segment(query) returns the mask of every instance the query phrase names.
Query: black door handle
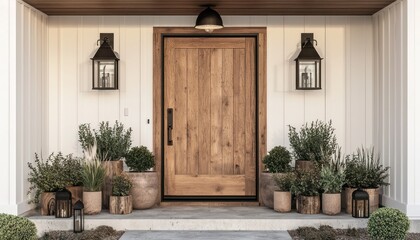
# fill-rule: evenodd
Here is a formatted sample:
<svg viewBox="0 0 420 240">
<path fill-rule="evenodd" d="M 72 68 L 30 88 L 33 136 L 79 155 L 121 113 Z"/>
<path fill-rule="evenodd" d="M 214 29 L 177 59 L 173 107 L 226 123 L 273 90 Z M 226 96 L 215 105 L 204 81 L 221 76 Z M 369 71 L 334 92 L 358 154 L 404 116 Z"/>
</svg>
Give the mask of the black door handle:
<svg viewBox="0 0 420 240">
<path fill-rule="evenodd" d="M 168 108 L 167 111 L 167 123 L 168 139 L 168 145 L 173 145 L 172 137 L 173 121 L 173 110 L 172 108 Z"/>
</svg>

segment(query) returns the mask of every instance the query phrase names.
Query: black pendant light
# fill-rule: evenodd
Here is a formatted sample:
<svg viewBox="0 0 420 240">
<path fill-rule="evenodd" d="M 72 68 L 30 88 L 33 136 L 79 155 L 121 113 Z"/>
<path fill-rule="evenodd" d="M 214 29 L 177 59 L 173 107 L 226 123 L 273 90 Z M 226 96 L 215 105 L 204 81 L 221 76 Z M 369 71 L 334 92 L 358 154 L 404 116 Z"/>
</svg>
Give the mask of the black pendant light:
<svg viewBox="0 0 420 240">
<path fill-rule="evenodd" d="M 196 20 L 196 23 L 195 28 L 200 29 L 202 29 L 209 33 L 214 32 L 212 31 L 216 29 L 220 29 L 224 28 L 222 19 L 218 12 L 214 10 L 210 7 L 207 7 L 206 9 L 199 14 Z"/>
</svg>

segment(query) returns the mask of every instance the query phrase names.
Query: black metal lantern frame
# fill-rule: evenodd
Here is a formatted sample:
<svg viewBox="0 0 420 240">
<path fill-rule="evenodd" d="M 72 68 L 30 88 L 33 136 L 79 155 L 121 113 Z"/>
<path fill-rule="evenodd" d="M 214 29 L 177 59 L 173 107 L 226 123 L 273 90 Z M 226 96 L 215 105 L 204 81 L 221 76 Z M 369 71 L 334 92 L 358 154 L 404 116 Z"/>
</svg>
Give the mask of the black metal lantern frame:
<svg viewBox="0 0 420 240">
<path fill-rule="evenodd" d="M 313 38 L 313 33 L 301 33 L 301 44 L 302 48 L 297 58 L 295 59 L 296 63 L 296 90 L 316 90 L 321 89 L 321 61 L 322 59 L 314 47 L 313 42 L 317 42 Z"/>
<path fill-rule="evenodd" d="M 370 207 L 369 196 L 367 192 L 362 190 L 359 188 L 353 192 L 352 195 L 352 216 L 355 218 L 369 218 L 370 214 Z"/>
<path fill-rule="evenodd" d="M 79 233 L 84 231 L 84 204 L 79 199 L 75 204 L 73 210 L 73 230 L 75 233 Z"/>
<path fill-rule="evenodd" d="M 101 32 L 101 36 L 106 36 L 97 41 L 102 41 L 101 45 L 92 59 L 92 89 L 101 90 L 118 90 L 118 67 L 119 57 L 118 53 L 113 50 L 113 34 L 102 34 Z"/>
<path fill-rule="evenodd" d="M 56 195 L 55 205 L 56 203 L 55 210 L 55 217 L 58 218 L 68 218 L 72 216 L 72 197 L 71 193 L 68 190 L 64 189 L 56 192 L 55 197 Z"/>
</svg>

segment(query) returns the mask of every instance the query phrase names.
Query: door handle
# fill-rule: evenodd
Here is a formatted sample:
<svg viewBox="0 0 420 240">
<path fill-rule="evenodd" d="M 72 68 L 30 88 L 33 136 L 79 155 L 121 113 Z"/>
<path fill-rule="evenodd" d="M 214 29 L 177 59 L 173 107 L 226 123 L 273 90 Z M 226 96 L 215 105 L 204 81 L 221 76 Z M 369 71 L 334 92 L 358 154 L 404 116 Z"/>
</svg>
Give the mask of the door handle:
<svg viewBox="0 0 420 240">
<path fill-rule="evenodd" d="M 167 111 L 167 124 L 168 140 L 168 145 L 173 145 L 172 137 L 173 123 L 173 110 L 172 108 L 168 108 Z"/>
</svg>

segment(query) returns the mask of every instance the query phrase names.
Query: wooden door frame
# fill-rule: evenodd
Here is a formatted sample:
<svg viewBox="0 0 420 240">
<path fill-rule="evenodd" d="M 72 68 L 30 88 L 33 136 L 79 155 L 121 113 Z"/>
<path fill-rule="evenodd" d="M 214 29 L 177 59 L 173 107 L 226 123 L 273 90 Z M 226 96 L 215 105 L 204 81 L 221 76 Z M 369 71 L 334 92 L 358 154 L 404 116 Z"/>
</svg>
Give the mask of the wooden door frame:
<svg viewBox="0 0 420 240">
<path fill-rule="evenodd" d="M 162 67 L 163 63 L 162 50 L 164 36 L 208 37 L 220 36 L 240 36 L 251 35 L 256 36 L 258 45 L 257 50 L 257 63 L 258 67 L 256 88 L 257 88 L 257 132 L 256 142 L 258 150 L 257 155 L 257 159 L 258 163 L 256 164 L 257 172 L 256 187 L 257 191 L 257 201 L 261 202 L 259 183 L 260 176 L 263 169 L 262 159 L 266 154 L 266 133 L 267 111 L 266 68 L 266 27 L 232 27 L 220 29 L 210 34 L 206 33 L 202 30 L 199 30 L 191 27 L 154 27 L 153 38 L 153 129 L 153 150 L 155 157 L 155 169 L 159 177 L 159 200 L 163 200 L 163 171 L 162 167 L 163 135 L 162 119 L 163 115 L 162 109 L 163 99 L 162 83 L 163 71 Z"/>
</svg>

